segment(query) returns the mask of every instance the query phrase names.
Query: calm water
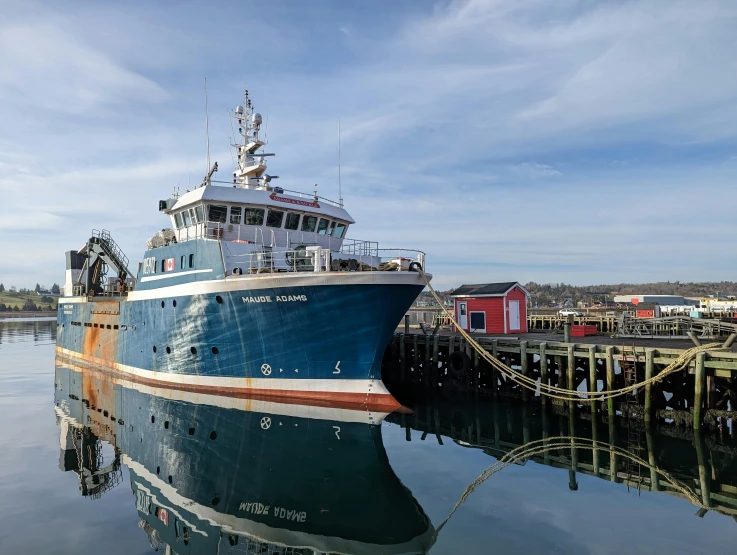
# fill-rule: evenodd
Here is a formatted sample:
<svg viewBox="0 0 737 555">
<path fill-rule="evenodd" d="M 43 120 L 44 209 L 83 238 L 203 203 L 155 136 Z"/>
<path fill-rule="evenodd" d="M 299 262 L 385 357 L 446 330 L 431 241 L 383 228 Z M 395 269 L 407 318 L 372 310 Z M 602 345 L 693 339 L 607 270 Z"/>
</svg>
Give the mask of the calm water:
<svg viewBox="0 0 737 555">
<path fill-rule="evenodd" d="M 65 366 L 54 366 L 55 323 L 0 323 L 0 553 L 149 553 L 154 551 L 182 553 L 313 553 L 311 545 L 324 551 L 368 553 L 569 553 L 737 553 L 737 520 L 711 510 L 697 517 L 698 507 L 683 498 L 660 492 L 641 491 L 608 480 L 609 452 L 598 452 L 599 477 L 593 477 L 593 453 L 583 445 L 561 448 L 517 461 L 481 482 L 440 528 L 468 486 L 506 451 L 546 434 L 592 437 L 591 422 L 527 407 L 479 404 L 467 398 L 415 406 L 415 414 L 392 414 L 376 427 L 367 413 L 219 399 L 138 387 Z M 651 451 L 656 463 L 701 498 L 700 483 L 706 480 L 724 512 L 737 505 L 737 447 L 732 439 L 684 438 L 642 431 L 633 439 L 622 428 L 614 428 L 614 441 L 621 446 L 641 445 L 638 454 L 646 460 Z M 631 465 L 621 455 L 615 461 L 619 472 L 651 478 L 650 470 Z M 607 424 L 598 424 L 598 440 L 608 442 Z M 668 489 L 667 479 L 660 476 L 660 489 Z M 570 471 L 572 457 L 579 471 Z"/>
</svg>

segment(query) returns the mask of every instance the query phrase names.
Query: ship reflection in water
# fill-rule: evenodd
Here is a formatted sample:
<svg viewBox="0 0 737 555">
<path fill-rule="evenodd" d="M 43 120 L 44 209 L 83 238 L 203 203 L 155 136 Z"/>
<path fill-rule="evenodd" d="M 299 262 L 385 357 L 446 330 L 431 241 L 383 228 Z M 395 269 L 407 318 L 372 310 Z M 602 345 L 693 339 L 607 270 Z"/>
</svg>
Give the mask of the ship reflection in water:
<svg viewBox="0 0 737 555">
<path fill-rule="evenodd" d="M 55 402 L 60 435 L 60 469 L 77 472 L 83 496 L 98 497 L 123 481 L 122 464 L 128 468 L 140 525 L 154 548 L 165 552 L 203 554 L 249 553 L 425 553 L 430 547 L 434 530 L 426 514 L 392 470 L 383 445 L 381 423 L 386 413 L 207 395 L 150 387 L 80 368 L 57 365 L 55 379 Z"/>
</svg>

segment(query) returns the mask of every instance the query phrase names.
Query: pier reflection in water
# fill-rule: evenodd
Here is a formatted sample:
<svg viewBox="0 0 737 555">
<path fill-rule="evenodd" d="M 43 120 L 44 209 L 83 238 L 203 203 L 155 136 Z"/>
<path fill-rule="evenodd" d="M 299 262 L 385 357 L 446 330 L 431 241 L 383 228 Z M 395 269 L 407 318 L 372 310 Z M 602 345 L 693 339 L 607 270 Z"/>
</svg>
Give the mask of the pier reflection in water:
<svg viewBox="0 0 737 555">
<path fill-rule="evenodd" d="M 572 418 L 565 406 L 537 406 L 478 402 L 468 395 L 414 404 L 412 413 L 383 414 L 189 395 L 181 391 L 148 390 L 93 371 L 54 365 L 53 324 L 0 323 L 0 417 L 6 424 L 0 431 L 0 553 L 77 553 L 94 550 L 109 553 L 295 553 L 625 553 L 731 553 L 737 543 L 737 447 L 728 430 L 712 435 L 659 423 L 633 430 L 623 422 L 595 421 L 584 411 Z"/>
</svg>

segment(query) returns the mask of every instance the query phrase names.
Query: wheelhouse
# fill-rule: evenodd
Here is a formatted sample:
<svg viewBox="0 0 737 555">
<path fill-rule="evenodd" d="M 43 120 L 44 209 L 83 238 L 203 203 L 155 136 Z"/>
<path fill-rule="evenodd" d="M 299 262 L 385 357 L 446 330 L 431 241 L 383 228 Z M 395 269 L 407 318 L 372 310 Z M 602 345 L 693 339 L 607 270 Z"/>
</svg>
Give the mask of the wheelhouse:
<svg viewBox="0 0 737 555">
<path fill-rule="evenodd" d="M 208 238 L 290 249 L 296 245 L 316 245 L 334 252 L 340 251 L 348 229 L 354 221 L 343 208 L 320 199 L 307 201 L 295 195 L 275 194 L 271 191 L 226 188 L 208 185 L 167 202 L 167 207 L 162 210 L 170 216 L 172 228 L 178 243 L 197 238 Z"/>
</svg>

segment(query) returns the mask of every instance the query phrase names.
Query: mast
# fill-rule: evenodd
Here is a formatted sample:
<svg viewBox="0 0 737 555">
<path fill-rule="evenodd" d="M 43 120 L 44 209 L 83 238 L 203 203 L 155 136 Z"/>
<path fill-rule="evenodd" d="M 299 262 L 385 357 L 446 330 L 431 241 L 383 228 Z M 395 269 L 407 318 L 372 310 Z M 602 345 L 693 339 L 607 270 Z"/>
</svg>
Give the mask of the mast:
<svg viewBox="0 0 737 555">
<path fill-rule="evenodd" d="M 207 98 L 206 77 L 204 80 L 204 98 L 205 102 L 206 124 L 206 143 L 207 155 L 206 170 L 206 174 L 210 172 L 211 168 L 210 161 L 210 154 L 209 131 L 209 124 L 208 103 Z"/>
<path fill-rule="evenodd" d="M 339 204 L 342 209 L 343 207 L 342 187 L 341 180 L 341 135 L 340 118 L 338 118 L 338 175 L 339 197 Z"/>
<path fill-rule="evenodd" d="M 266 188 L 270 177 L 265 175 L 266 167 L 265 157 L 274 154 L 257 154 L 257 150 L 266 145 L 259 137 L 259 133 L 263 120 L 261 114 L 254 111 L 247 89 L 244 94 L 244 106 L 237 106 L 231 117 L 238 122 L 238 132 L 242 138 L 241 142 L 230 145 L 237 149 L 237 161 L 235 170 L 233 174 L 233 184 L 245 188 Z"/>
</svg>

